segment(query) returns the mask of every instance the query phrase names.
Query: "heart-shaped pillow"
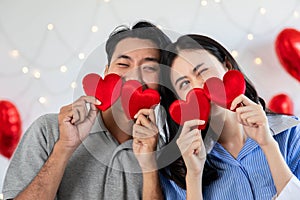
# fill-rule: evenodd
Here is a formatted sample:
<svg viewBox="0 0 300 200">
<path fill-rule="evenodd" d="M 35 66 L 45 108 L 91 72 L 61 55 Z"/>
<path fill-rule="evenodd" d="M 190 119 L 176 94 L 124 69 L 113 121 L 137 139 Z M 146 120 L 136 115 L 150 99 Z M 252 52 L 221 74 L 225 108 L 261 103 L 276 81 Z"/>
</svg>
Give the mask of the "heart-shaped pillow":
<svg viewBox="0 0 300 200">
<path fill-rule="evenodd" d="M 103 111 L 107 110 L 110 107 L 114 104 L 119 97 L 121 92 L 122 84 L 122 80 L 120 76 L 116 74 L 109 74 L 104 77 L 104 79 L 102 79 L 102 77 L 97 74 L 91 73 L 92 74 L 87 74 L 83 79 L 82 84 L 83 82 L 83 88 L 85 92 L 88 96 L 92 96 L 96 97 L 100 102 L 101 100 L 101 105 L 97 105 L 97 108 Z"/>
<path fill-rule="evenodd" d="M 280 62 L 286 71 L 300 82 L 300 61 L 299 63 L 300 57 L 300 33 L 298 30 L 291 28 L 286 28 L 281 31 L 278 35 L 275 42 L 275 47 L 276 53 Z"/>
<path fill-rule="evenodd" d="M 125 82 L 122 88 L 121 95 L 121 102 L 125 113 L 129 119 L 134 119 L 134 115 L 141 109 L 145 109 L 144 108 L 148 109 L 154 106 L 155 105 L 159 104 L 160 100 L 160 96 L 158 92 L 156 90 L 152 89 L 147 89 L 143 90 L 143 85 L 139 82 L 135 80 L 130 80 L 126 82 Z"/>
<path fill-rule="evenodd" d="M 0 130 L 0 154 L 1 154 L 7 158 L 11 158 L 16 148 L 21 137 L 22 129 L 21 117 L 17 109 L 14 104 L 8 101 L 2 100 L 0 102 L 0 125 L 1 123 Z"/>
<path fill-rule="evenodd" d="M 230 109 L 231 104 L 234 99 L 241 94 L 244 94 L 246 89 L 246 85 L 244 77 L 242 73 L 236 70 L 230 70 L 225 73 L 225 74 L 223 78 L 223 82 L 220 78 L 214 77 L 207 79 L 204 85 L 204 91 L 207 96 L 210 100 L 218 105 L 228 109 Z"/>
<path fill-rule="evenodd" d="M 195 119 L 200 119 L 205 121 L 205 125 L 200 125 L 198 128 L 202 130 L 206 127 L 208 121 L 210 110 L 210 102 L 203 90 L 204 89 L 197 88 L 192 90 L 187 94 L 187 96 L 186 101 L 181 100 L 177 100 L 172 103 L 169 109 L 170 114 L 173 120 L 177 123 L 181 125 L 182 125 L 187 121 Z"/>
</svg>

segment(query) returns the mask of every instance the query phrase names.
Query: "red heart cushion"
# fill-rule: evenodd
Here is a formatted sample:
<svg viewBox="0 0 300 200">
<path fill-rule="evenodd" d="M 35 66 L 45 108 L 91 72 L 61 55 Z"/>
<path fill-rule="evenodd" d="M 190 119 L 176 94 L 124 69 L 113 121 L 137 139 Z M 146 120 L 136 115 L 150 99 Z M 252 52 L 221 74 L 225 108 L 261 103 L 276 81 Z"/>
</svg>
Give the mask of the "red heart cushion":
<svg viewBox="0 0 300 200">
<path fill-rule="evenodd" d="M 7 101 L 0 101 L 0 125 L 1 123 L 0 130 L 0 154 L 8 158 L 10 158 L 13 154 L 16 148 L 21 137 L 22 130 L 21 129 L 21 121 L 19 113 L 17 109 L 11 102 Z"/>
<path fill-rule="evenodd" d="M 299 81 L 300 81 L 300 61 L 299 63 L 300 57 L 300 32 L 295 29 L 289 28 L 282 30 L 277 37 L 275 43 L 275 47 L 276 53 L 280 62 L 284 68 L 288 73 Z"/>
<path fill-rule="evenodd" d="M 155 90 L 151 89 L 147 89 L 143 90 L 143 87 L 141 83 L 135 80 L 130 80 L 126 82 L 125 82 L 122 88 L 121 97 L 121 102 L 125 113 L 129 119 L 133 119 L 135 114 L 141 109 L 147 108 L 147 109 L 152 107 L 160 102 L 160 97 L 159 93 Z"/>
<path fill-rule="evenodd" d="M 103 80 L 102 77 L 97 74 L 92 73 L 87 75 L 83 78 L 82 84 L 83 82 L 83 88 L 85 92 L 88 96 L 92 96 L 96 97 L 100 102 L 101 100 L 101 105 L 97 105 L 97 108 L 103 111 L 104 111 L 113 105 L 120 95 L 122 85 L 122 81 L 120 76 L 116 74 L 107 74 Z"/>
<path fill-rule="evenodd" d="M 210 102 L 209 100 L 202 89 L 198 88 L 190 91 L 187 95 L 186 101 L 181 100 L 177 100 L 172 103 L 169 109 L 170 114 L 173 120 L 177 123 L 181 125 L 182 125 L 187 121 L 195 119 L 200 119 L 205 121 L 205 124 L 199 126 L 199 129 L 205 129 L 208 119 L 210 111 Z"/>
<path fill-rule="evenodd" d="M 212 102 L 216 103 L 216 104 L 225 108 L 230 109 L 231 104 L 234 99 L 241 94 L 244 94 L 246 89 L 246 85 L 243 74 L 240 72 L 236 70 L 231 70 L 227 72 L 226 72 L 223 78 L 223 82 L 220 78 L 214 77 L 207 79 L 204 85 L 204 91 L 206 95 L 210 98 Z"/>
</svg>

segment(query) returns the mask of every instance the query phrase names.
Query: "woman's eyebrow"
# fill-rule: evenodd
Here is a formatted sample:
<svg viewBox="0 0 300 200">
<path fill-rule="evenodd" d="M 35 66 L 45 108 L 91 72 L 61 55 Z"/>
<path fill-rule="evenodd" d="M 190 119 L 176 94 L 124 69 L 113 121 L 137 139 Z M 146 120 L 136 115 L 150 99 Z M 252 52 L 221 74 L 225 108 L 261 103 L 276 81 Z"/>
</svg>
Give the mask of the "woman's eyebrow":
<svg viewBox="0 0 300 200">
<path fill-rule="evenodd" d="M 202 63 L 197 65 L 196 65 L 194 69 L 193 70 L 194 74 L 204 63 Z"/>
<path fill-rule="evenodd" d="M 180 81 L 186 78 L 187 78 L 187 76 L 183 76 L 179 78 L 175 81 L 175 85 Z"/>
</svg>

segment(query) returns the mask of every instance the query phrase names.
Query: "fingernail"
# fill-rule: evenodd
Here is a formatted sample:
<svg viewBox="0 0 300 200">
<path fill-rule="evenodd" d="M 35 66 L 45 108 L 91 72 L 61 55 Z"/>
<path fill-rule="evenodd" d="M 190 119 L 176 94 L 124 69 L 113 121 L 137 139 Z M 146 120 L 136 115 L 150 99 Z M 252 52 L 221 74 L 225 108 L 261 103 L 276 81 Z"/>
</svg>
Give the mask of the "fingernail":
<svg viewBox="0 0 300 200">
<path fill-rule="evenodd" d="M 97 105 L 101 105 L 102 104 L 97 98 L 96 103 Z"/>
<path fill-rule="evenodd" d="M 134 116 L 134 118 L 135 120 L 138 116 L 136 113 Z"/>
<path fill-rule="evenodd" d="M 200 120 L 200 123 L 201 125 L 206 123 L 205 122 L 204 120 Z"/>
</svg>

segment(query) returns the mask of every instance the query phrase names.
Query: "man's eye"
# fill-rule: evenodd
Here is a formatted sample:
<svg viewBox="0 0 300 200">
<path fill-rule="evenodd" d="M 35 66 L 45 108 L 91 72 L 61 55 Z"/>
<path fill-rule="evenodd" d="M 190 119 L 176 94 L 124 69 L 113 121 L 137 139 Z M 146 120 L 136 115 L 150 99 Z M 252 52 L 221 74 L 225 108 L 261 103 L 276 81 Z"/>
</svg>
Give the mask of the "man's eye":
<svg viewBox="0 0 300 200">
<path fill-rule="evenodd" d="M 119 66 L 124 67 L 129 67 L 129 65 L 124 63 L 118 63 Z"/>
<path fill-rule="evenodd" d="M 182 89 L 187 86 L 190 82 L 191 81 L 186 80 L 184 81 L 182 81 L 179 86 L 180 89 Z"/>
<path fill-rule="evenodd" d="M 149 72 L 154 72 L 158 71 L 158 68 L 153 66 L 143 66 L 143 70 Z"/>
</svg>

